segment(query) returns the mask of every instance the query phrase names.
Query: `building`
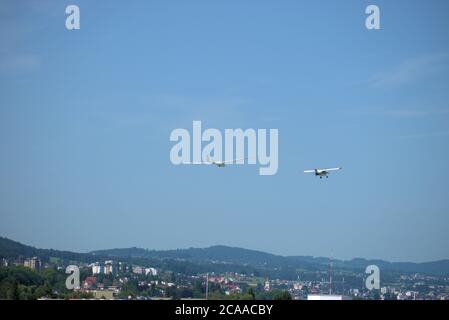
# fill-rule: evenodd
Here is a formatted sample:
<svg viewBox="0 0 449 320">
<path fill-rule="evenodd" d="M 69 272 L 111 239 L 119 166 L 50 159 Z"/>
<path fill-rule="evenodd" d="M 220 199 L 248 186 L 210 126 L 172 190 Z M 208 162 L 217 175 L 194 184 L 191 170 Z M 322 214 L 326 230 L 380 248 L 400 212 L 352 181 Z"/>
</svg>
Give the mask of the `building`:
<svg viewBox="0 0 449 320">
<path fill-rule="evenodd" d="M 92 293 L 95 299 L 102 299 L 111 300 L 115 298 L 117 296 L 118 292 L 117 290 L 91 290 L 93 291 L 88 291 Z"/>
<path fill-rule="evenodd" d="M 301 283 L 297 282 L 293 283 L 293 289 L 296 290 L 302 290 L 303 286 Z"/>
<path fill-rule="evenodd" d="M 148 275 L 157 276 L 158 273 L 156 269 L 151 267 L 149 268 L 145 268 L 145 274 Z"/>
<path fill-rule="evenodd" d="M 114 274 L 114 267 L 112 263 L 108 263 L 106 264 L 105 264 L 104 268 L 104 272 L 106 275 L 110 274 Z"/>
<path fill-rule="evenodd" d="M 102 266 L 97 262 L 97 263 L 91 265 L 92 267 L 92 273 L 93 275 L 98 274 L 104 273 L 104 267 Z"/>
<path fill-rule="evenodd" d="M 26 267 L 30 268 L 34 270 L 40 270 L 41 268 L 41 262 L 37 257 L 33 257 L 33 258 L 25 260 L 23 265 Z"/>
<path fill-rule="evenodd" d="M 83 282 L 82 287 L 83 289 L 88 290 L 95 289 L 96 287 L 96 278 L 94 277 L 87 277 Z"/>
<path fill-rule="evenodd" d="M 144 269 L 142 267 L 138 266 L 133 266 L 132 269 L 133 273 L 138 274 L 142 274 L 144 273 Z"/>
<path fill-rule="evenodd" d="M 271 288 L 270 283 L 268 279 L 267 278 L 264 284 L 264 290 L 267 291 L 271 291 Z"/>
</svg>

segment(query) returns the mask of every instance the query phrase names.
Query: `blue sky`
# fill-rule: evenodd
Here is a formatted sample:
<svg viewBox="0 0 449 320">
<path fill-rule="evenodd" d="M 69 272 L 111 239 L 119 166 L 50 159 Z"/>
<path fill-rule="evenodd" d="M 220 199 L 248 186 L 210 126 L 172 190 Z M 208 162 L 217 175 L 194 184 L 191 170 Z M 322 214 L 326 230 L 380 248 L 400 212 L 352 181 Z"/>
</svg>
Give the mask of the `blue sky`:
<svg viewBox="0 0 449 320">
<path fill-rule="evenodd" d="M 381 258 L 394 261 L 423 261 L 449 258 L 449 165 L 449 26 L 447 1 L 102 1 L 0 1 L 0 234 L 34 246 L 83 251 L 95 249 L 134 246 L 159 249 L 195 247 L 223 244 L 289 255 Z M 173 166 L 169 160 L 171 130 L 178 128 L 191 129 L 193 120 L 201 120 L 204 128 L 279 128 L 279 170 L 276 176 L 259 176 L 257 166 L 231 166 L 222 170 L 211 166 Z M 381 9 L 381 30 L 371 32 L 365 28 L 365 7 L 376 3 Z M 81 11 L 81 30 L 65 30 L 65 6 L 77 3 Z M 324 181 L 301 173 L 303 169 L 341 165 L 345 168 Z"/>
</svg>

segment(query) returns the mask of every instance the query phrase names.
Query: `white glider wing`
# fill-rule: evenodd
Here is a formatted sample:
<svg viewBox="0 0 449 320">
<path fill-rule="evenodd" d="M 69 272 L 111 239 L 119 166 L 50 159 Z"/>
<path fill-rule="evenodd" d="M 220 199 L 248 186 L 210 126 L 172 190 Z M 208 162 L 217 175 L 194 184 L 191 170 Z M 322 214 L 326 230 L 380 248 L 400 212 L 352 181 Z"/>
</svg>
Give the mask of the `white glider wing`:
<svg viewBox="0 0 449 320">
<path fill-rule="evenodd" d="M 235 159 L 223 161 L 221 162 L 217 161 L 217 163 L 223 163 L 223 164 L 236 162 L 241 160 L 245 160 L 249 158 L 247 157 L 243 158 Z"/>
<path fill-rule="evenodd" d="M 337 171 L 343 169 L 340 167 L 338 168 L 328 168 L 321 170 L 324 171 L 328 172 L 333 171 Z"/>
<path fill-rule="evenodd" d="M 204 165 L 202 164 L 206 165 L 213 164 L 209 162 L 182 162 L 183 165 Z"/>
</svg>

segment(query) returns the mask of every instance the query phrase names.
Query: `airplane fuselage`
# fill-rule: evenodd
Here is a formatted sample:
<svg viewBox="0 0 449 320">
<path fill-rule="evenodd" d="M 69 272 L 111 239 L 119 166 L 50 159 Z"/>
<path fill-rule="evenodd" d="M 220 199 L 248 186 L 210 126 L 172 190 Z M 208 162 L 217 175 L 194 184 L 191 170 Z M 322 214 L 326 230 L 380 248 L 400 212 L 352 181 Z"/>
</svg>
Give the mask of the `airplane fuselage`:
<svg viewBox="0 0 449 320">
<path fill-rule="evenodd" d="M 328 178 L 328 172 L 325 170 L 319 170 L 315 169 L 315 175 L 320 177 L 320 178 L 324 177 L 324 176 Z"/>
<path fill-rule="evenodd" d="M 214 162 L 212 163 L 218 167 L 221 167 L 219 168 L 225 167 L 225 163 L 220 163 Z"/>
</svg>

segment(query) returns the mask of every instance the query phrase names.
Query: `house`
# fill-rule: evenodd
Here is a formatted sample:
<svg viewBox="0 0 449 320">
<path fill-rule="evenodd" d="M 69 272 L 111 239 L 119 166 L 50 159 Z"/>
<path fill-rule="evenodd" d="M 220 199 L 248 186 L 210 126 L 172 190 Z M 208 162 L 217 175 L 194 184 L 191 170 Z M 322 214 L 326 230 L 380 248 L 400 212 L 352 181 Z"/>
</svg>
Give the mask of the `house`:
<svg viewBox="0 0 449 320">
<path fill-rule="evenodd" d="M 33 257 L 33 258 L 25 260 L 23 265 L 26 267 L 30 268 L 34 270 L 40 270 L 42 265 L 41 261 L 37 258 L 39 257 Z"/>
<path fill-rule="evenodd" d="M 96 287 L 96 278 L 94 277 L 88 277 L 83 281 L 82 286 L 82 288 L 86 290 L 95 289 Z"/>
</svg>

